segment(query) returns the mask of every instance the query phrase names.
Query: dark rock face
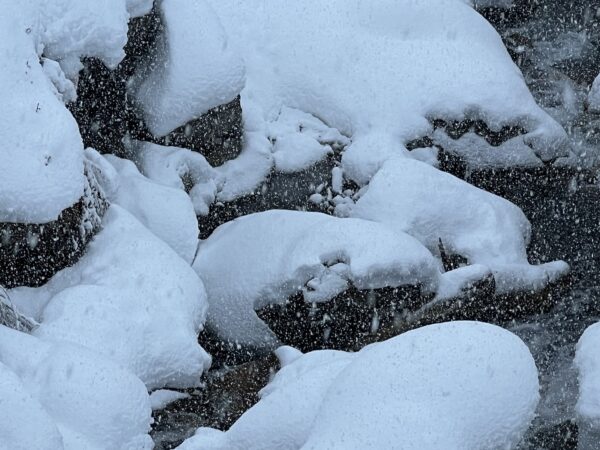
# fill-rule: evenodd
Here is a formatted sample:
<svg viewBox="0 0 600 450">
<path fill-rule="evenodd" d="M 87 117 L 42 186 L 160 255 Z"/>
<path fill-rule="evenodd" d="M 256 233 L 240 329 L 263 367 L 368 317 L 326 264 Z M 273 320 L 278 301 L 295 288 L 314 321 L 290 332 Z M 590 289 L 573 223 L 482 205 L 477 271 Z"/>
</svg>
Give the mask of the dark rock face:
<svg viewBox="0 0 600 450">
<path fill-rule="evenodd" d="M 239 97 L 228 104 L 215 107 L 199 118 L 175 130 L 166 136 L 159 138 L 152 135 L 145 125 L 142 114 L 136 107 L 128 92 L 129 84 L 134 76 L 139 76 L 138 71 L 146 70 L 157 64 L 155 52 L 160 35 L 165 31 L 160 16 L 155 7 L 148 15 L 132 19 L 128 30 L 128 42 L 125 48 L 126 57 L 115 70 L 108 70 L 99 59 L 91 58 L 84 60 L 84 69 L 80 75 L 77 90 L 77 100 L 68 106 L 78 123 L 85 145 L 101 152 L 127 156 L 125 141 L 132 139 L 146 141 L 168 146 L 172 145 L 191 149 L 204 155 L 211 165 L 216 166 L 237 156 L 241 152 L 243 131 L 241 106 Z"/>
<path fill-rule="evenodd" d="M 124 156 L 125 151 L 122 139 L 126 136 L 142 140 L 149 135 L 142 120 L 137 115 L 128 95 L 128 82 L 134 74 L 138 66 L 150 59 L 158 36 L 164 30 L 159 16 L 154 9 L 148 15 L 132 19 L 129 24 L 128 39 L 125 49 L 126 56 L 115 70 L 110 70 L 98 59 L 88 58 L 83 61 L 84 69 L 80 74 L 77 89 L 77 101 L 67 105 L 78 123 L 85 146 L 94 148 L 102 153 L 108 153 Z"/>
<path fill-rule="evenodd" d="M 213 167 L 221 165 L 225 162 L 238 156 L 242 148 L 243 140 L 242 110 L 239 96 L 228 104 L 218 106 L 210 110 L 199 118 L 173 131 L 163 138 L 150 138 L 151 141 L 161 145 L 182 147 L 196 151 L 202 154 Z"/>
<path fill-rule="evenodd" d="M 190 398 L 178 401 L 153 414 L 154 422 L 151 434 L 155 442 L 157 450 L 165 450 L 175 448 L 186 438 L 190 436 L 200 427 L 211 427 L 223 430 L 227 429 L 247 410 L 259 400 L 258 393 L 267 383 L 272 375 L 279 369 L 279 363 L 273 355 L 269 355 L 235 367 L 227 367 L 209 372 L 204 380 L 205 384 L 204 388 L 197 390 L 188 390 Z"/>
<path fill-rule="evenodd" d="M 37 325 L 34 321 L 21 314 L 12 303 L 7 292 L 0 285 L 0 325 L 27 333 L 31 332 Z"/>
<path fill-rule="evenodd" d="M 74 205 L 64 210 L 56 221 L 43 224 L 0 223 L 0 285 L 9 288 L 20 286 L 36 287 L 42 285 L 57 272 L 75 263 L 83 253 L 88 242 L 100 228 L 102 216 L 107 208 L 108 204 L 92 170 L 89 166 L 85 171 L 87 181 L 85 185 L 83 197 Z"/>
<path fill-rule="evenodd" d="M 364 291 L 352 287 L 327 302 L 321 303 L 307 303 L 300 293 L 289 299 L 285 305 L 272 305 L 257 311 L 258 316 L 263 320 L 285 345 L 290 345 L 304 352 L 322 349 L 333 349 L 349 351 L 358 351 L 368 343 L 381 340 L 383 334 L 392 335 L 399 334 L 402 326 L 408 316 L 429 301 L 432 297 L 423 295 L 419 286 L 405 286 L 396 288 L 386 288 Z"/>
<path fill-rule="evenodd" d="M 309 197 L 315 193 L 315 187 L 331 180 L 331 171 L 338 163 L 339 155 L 331 155 L 306 169 L 295 173 L 283 173 L 272 171 L 270 175 L 259 188 L 257 188 L 255 193 L 244 196 L 230 202 L 213 204 L 207 216 L 199 217 L 201 238 L 206 238 L 219 226 L 238 217 L 254 213 L 275 209 L 302 210 L 322 212 L 330 212 L 318 206 L 309 202 Z"/>
<path fill-rule="evenodd" d="M 517 136 L 527 133 L 522 127 L 516 126 L 506 126 L 498 131 L 491 130 L 483 120 L 477 120 L 467 119 L 460 121 L 448 121 L 441 119 L 434 119 L 430 121 L 435 130 L 442 129 L 452 139 L 458 139 L 468 132 L 473 132 L 479 136 L 483 137 L 491 146 L 498 146 L 510 139 Z M 406 146 L 409 151 L 419 148 L 430 147 L 434 144 L 428 136 L 408 142 Z"/>
</svg>

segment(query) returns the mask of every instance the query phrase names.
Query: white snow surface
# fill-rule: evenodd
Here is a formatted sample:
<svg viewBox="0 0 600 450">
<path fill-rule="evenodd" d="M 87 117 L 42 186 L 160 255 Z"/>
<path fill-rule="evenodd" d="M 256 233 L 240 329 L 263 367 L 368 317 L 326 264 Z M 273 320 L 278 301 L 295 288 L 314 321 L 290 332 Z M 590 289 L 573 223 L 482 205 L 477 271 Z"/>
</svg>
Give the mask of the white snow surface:
<svg viewBox="0 0 600 450">
<path fill-rule="evenodd" d="M 483 120 L 495 131 L 506 125 L 519 125 L 527 131 L 523 139 L 542 160 L 568 155 L 565 131 L 537 105 L 497 33 L 490 24 L 462 0 L 388 0 L 373 2 L 338 0 L 304 0 L 290 4 L 276 0 L 266 0 L 257 4 L 240 0 L 209 0 L 229 36 L 229 45 L 243 56 L 246 68 L 246 82 L 242 97 L 246 115 L 256 115 L 253 121 L 273 122 L 285 106 L 310 113 L 354 140 L 366 138 L 370 134 L 384 135 L 400 151 L 408 141 L 432 133 L 431 119 L 460 120 L 466 118 Z M 360 153 L 371 152 L 370 146 L 365 145 Z"/>
<path fill-rule="evenodd" d="M 108 186 L 108 199 L 113 203 L 118 204 L 135 216 L 142 224 L 170 246 L 182 258 L 191 265 L 195 255 L 198 244 L 198 223 L 192 202 L 185 193 L 178 189 L 153 182 L 142 175 L 131 161 L 108 155 L 104 157 L 109 162 L 103 162 L 100 158 L 104 158 L 89 148 L 85 153 L 93 155 L 93 160 L 100 164 L 101 171 L 105 179 L 103 186 Z"/>
<path fill-rule="evenodd" d="M 83 56 L 97 57 L 113 68 L 124 56 L 123 47 L 127 40 L 127 24 L 131 13 L 143 13 L 152 3 L 146 0 L 25 0 L 2 2 L 2 14 L 0 18 L 0 49 L 3 65 L 0 75 L 0 173 L 0 222 L 45 223 L 57 219 L 61 211 L 72 205 L 82 196 L 84 187 L 83 162 L 83 146 L 76 122 L 62 102 L 72 100 L 75 93 L 74 87 Z M 43 53 L 43 67 L 39 62 Z"/>
<path fill-rule="evenodd" d="M 350 353 L 327 350 L 298 355 L 286 349 L 283 356 L 287 363 L 261 392 L 261 400 L 249 410 L 225 433 L 203 428 L 180 446 L 179 450 L 243 450 L 350 449 L 449 450 L 514 448 L 532 420 L 539 397 L 538 373 L 527 346 L 515 335 L 496 326 L 473 322 L 452 322 L 424 327 L 367 347 L 357 353 Z"/>
<path fill-rule="evenodd" d="M 537 291 L 567 273 L 570 267 L 564 262 L 559 261 L 538 265 L 530 265 L 527 260 L 526 247 L 530 238 L 530 223 L 520 209 L 505 199 L 477 188 L 447 173 L 439 171 L 428 164 L 408 158 L 397 157 L 387 161 L 373 178 L 356 204 L 350 206 L 349 216 L 380 222 L 401 233 L 407 233 L 417 239 L 434 254 L 439 255 L 439 239 L 449 254 L 457 254 L 467 258 L 469 264 L 480 264 L 492 270 L 496 281 L 496 293 L 504 293 L 515 291 Z"/>
<path fill-rule="evenodd" d="M 589 109 L 595 112 L 600 112 L 600 74 L 593 83 L 593 84 L 589 93 L 588 100 Z"/>
<path fill-rule="evenodd" d="M 24 312 L 37 316 L 41 324 L 33 334 L 46 341 L 67 341 L 82 345 L 116 362 L 136 375 L 151 389 L 165 387 L 184 388 L 198 385 L 201 374 L 210 367 L 211 359 L 198 343 L 197 336 L 203 325 L 207 307 L 206 294 L 201 281 L 189 265 L 168 246 L 143 226 L 129 213 L 116 204 L 110 207 L 103 220 L 103 228 L 88 245 L 86 253 L 74 266 L 61 271 L 40 289 L 22 288 L 10 291 L 13 302 Z M 39 311 L 36 315 L 31 305 L 35 305 Z"/>
<path fill-rule="evenodd" d="M 261 347 L 276 345 L 277 339 L 253 310 L 272 304 L 284 303 L 292 294 L 302 291 L 305 301 L 314 302 L 327 301 L 348 288 L 350 282 L 360 290 L 405 285 L 421 285 L 425 291 L 435 292 L 440 274 L 437 261 L 417 240 L 405 234 L 393 232 L 384 226 L 370 221 L 355 219 L 342 219 L 318 213 L 273 210 L 242 217 L 218 227 L 208 239 L 201 243 L 193 266 L 202 279 L 206 288 L 209 302 L 208 323 L 223 339 Z"/>
<path fill-rule="evenodd" d="M 150 394 L 150 399 L 152 410 L 158 410 L 163 409 L 171 403 L 183 399 L 189 398 L 189 394 L 184 393 L 176 391 L 160 389 L 155 391 Z"/>
<path fill-rule="evenodd" d="M 160 39 L 158 60 L 149 71 L 142 70 L 138 84 L 134 89 L 135 97 L 143 111 L 146 123 L 153 135 L 162 136 L 194 119 L 199 117 L 212 108 L 232 101 L 240 92 L 244 84 L 244 66 L 240 57 L 229 45 L 227 37 L 216 14 L 205 0 L 162 0 L 159 5 L 166 32 Z"/>
<path fill-rule="evenodd" d="M 578 342 L 575 363 L 579 373 L 579 397 L 576 408 L 578 414 L 584 421 L 593 423 L 595 428 L 600 432 L 600 322 L 589 327 L 584 333 Z"/>
<path fill-rule="evenodd" d="M 11 417 L 0 425 L 2 440 L 0 448 L 9 450 L 26 449 L 72 450 L 83 449 L 150 449 L 154 446 L 148 433 L 152 419 L 149 397 L 144 385 L 137 377 L 113 363 L 81 347 L 72 344 L 55 342 L 44 342 L 30 335 L 0 326 L 0 384 L 2 395 L 0 409 L 4 418 Z"/>
<path fill-rule="evenodd" d="M 587 328 L 578 342 L 574 364 L 578 371 L 579 395 L 576 405 L 577 421 L 579 431 L 578 440 L 578 448 L 582 450 L 592 450 L 597 447 L 600 437 L 600 322 Z"/>
<path fill-rule="evenodd" d="M 213 168 L 201 154 L 184 148 L 162 146 L 146 142 L 136 141 L 131 147 L 136 162 L 140 171 L 147 177 L 157 183 L 187 192 L 190 196 L 194 211 L 198 215 L 207 215 L 211 204 L 215 201 L 218 189 L 223 183 L 223 178 L 217 169 Z"/>
</svg>

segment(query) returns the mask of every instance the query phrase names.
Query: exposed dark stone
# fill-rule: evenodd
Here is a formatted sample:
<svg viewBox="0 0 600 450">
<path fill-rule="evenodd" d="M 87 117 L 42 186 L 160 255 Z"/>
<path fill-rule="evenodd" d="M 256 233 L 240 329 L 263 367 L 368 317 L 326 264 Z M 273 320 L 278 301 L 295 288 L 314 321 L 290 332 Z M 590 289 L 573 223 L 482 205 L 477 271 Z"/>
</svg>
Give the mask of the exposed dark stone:
<svg viewBox="0 0 600 450">
<path fill-rule="evenodd" d="M 209 427 L 226 430 L 247 410 L 258 401 L 258 393 L 268 382 L 270 378 L 279 368 L 279 363 L 273 355 L 268 355 L 262 358 L 239 366 L 212 370 L 205 377 L 205 387 L 198 390 L 188 390 L 191 396 L 187 399 L 180 400 L 153 414 L 154 419 L 153 428 L 151 434 L 155 440 L 156 450 L 165 450 L 174 448 L 193 433 L 198 427 Z"/>
<path fill-rule="evenodd" d="M 310 211 L 329 212 L 318 206 L 307 201 L 314 192 L 315 187 L 330 180 L 332 170 L 337 164 L 335 155 L 331 155 L 306 169 L 295 173 L 280 173 L 273 171 L 255 193 L 241 197 L 231 202 L 223 203 L 214 203 L 211 207 L 208 215 L 199 218 L 201 238 L 205 239 L 219 226 L 238 217 L 253 213 L 276 209 L 285 209 L 292 210 L 301 209 Z"/>
<path fill-rule="evenodd" d="M 477 10 L 496 28 L 500 29 L 518 26 L 524 22 L 535 17 L 543 6 L 542 4 L 546 0 L 513 0 L 513 4 L 510 8 L 488 7 L 478 7 Z"/>
<path fill-rule="evenodd" d="M 75 263 L 83 253 L 86 245 L 101 226 L 101 219 L 107 207 L 107 203 L 91 168 L 86 168 L 84 195 L 76 204 L 64 210 L 56 220 L 45 224 L 0 223 L 0 285 L 9 288 L 20 286 L 29 286 L 36 287 L 42 285 L 57 272 Z"/>
<path fill-rule="evenodd" d="M 303 298 L 302 293 L 297 294 L 289 299 L 285 305 L 271 305 L 257 311 L 258 316 L 262 319 L 284 344 L 293 346 L 304 352 L 320 349 L 334 349 L 350 351 L 356 351 L 363 347 L 366 341 L 377 341 L 384 330 L 397 328 L 404 317 L 417 310 L 433 297 L 423 295 L 419 286 L 405 286 L 396 288 L 387 288 L 365 291 L 352 287 L 327 302 L 319 303 L 307 303 Z"/>
<path fill-rule="evenodd" d="M 129 24 L 128 41 L 125 50 L 125 57 L 115 70 L 110 70 L 97 58 L 87 58 L 83 60 L 84 69 L 80 74 L 77 89 L 77 100 L 68 106 L 78 123 L 85 146 L 94 148 L 102 153 L 125 155 L 123 140 L 125 136 L 143 140 L 151 138 L 142 119 L 138 117 L 132 103 L 128 97 L 128 82 L 140 64 L 152 59 L 157 37 L 164 30 L 159 15 L 154 8 L 148 15 L 132 19 Z"/>
<path fill-rule="evenodd" d="M 573 421 L 568 421 L 557 425 L 542 427 L 535 432 L 527 435 L 521 447 L 532 448 L 538 450 L 577 450 L 578 446 L 578 429 L 577 424 Z"/>
<path fill-rule="evenodd" d="M 235 366 L 259 359 L 263 357 L 271 351 L 270 349 L 264 349 L 251 347 L 247 345 L 242 346 L 234 342 L 226 341 L 220 338 L 216 332 L 212 330 L 207 323 L 205 328 L 199 335 L 198 340 L 202 347 L 213 357 L 212 366 L 213 369 L 219 369 L 225 367 L 230 367 Z"/>
<path fill-rule="evenodd" d="M 450 138 L 454 139 L 458 139 L 468 132 L 473 132 L 482 137 L 492 146 L 496 147 L 513 138 L 527 133 L 521 126 L 505 126 L 499 130 L 491 130 L 484 121 L 467 119 L 460 121 L 448 121 L 441 119 L 432 119 L 431 123 L 434 129 L 443 129 Z M 433 140 L 428 135 L 420 138 L 412 140 L 406 144 L 406 148 L 410 151 L 419 148 L 424 148 L 433 146 Z"/>
<path fill-rule="evenodd" d="M 242 148 L 243 142 L 243 129 L 241 104 L 239 96 L 230 103 L 213 108 L 199 118 L 173 131 L 163 138 L 154 138 L 153 142 L 163 145 L 187 148 L 201 153 L 213 167 L 218 166 L 229 160 L 238 156 Z"/>
<path fill-rule="evenodd" d="M 179 146 L 197 151 L 205 156 L 211 165 L 216 166 L 237 156 L 241 152 L 243 131 L 241 106 L 239 96 L 228 104 L 215 107 L 199 118 L 175 130 L 165 137 L 157 138 L 150 133 L 145 124 L 141 113 L 129 96 L 128 86 L 134 75 L 139 76 L 138 71 L 149 71 L 157 63 L 156 48 L 160 34 L 165 30 L 159 14 L 154 7 L 149 14 L 131 20 L 129 25 L 128 40 L 125 50 L 125 57 L 115 70 L 109 70 L 100 60 L 93 58 L 83 59 L 84 68 L 80 75 L 77 87 L 77 100 L 68 106 L 78 123 L 85 146 L 94 148 L 102 153 L 109 153 L 127 157 L 124 139 L 135 139 L 165 145 Z"/>
<path fill-rule="evenodd" d="M 28 333 L 38 326 L 36 322 L 20 313 L 12 303 L 6 290 L 0 286 L 0 325 L 27 333 Z"/>
</svg>

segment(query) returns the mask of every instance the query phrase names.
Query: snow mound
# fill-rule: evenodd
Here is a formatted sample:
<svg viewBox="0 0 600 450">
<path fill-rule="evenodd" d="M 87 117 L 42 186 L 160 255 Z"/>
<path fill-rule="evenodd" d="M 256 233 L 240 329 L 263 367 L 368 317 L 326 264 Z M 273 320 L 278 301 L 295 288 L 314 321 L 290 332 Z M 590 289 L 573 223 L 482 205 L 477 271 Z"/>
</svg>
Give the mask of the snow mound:
<svg viewBox="0 0 600 450">
<path fill-rule="evenodd" d="M 333 148 L 341 148 L 349 144 L 349 139 L 342 135 L 336 130 L 328 127 L 314 116 L 295 109 L 284 107 L 276 120 L 267 124 L 267 131 L 269 139 L 273 144 L 274 167 L 277 172 L 290 173 L 304 170 L 333 153 Z"/>
<path fill-rule="evenodd" d="M 76 122 L 62 102 L 73 100 L 78 73 L 81 68 L 80 58 L 84 56 L 99 58 L 110 67 L 115 67 L 124 56 L 123 48 L 127 41 L 127 25 L 131 13 L 143 13 L 151 3 L 147 0 L 30 0 L 22 2 L 6 2 L 2 3 L 3 13 L 0 17 L 0 51 L 3 55 L 3 67 L 0 73 L 0 171 L 0 222 L 44 223 L 56 220 L 61 211 L 73 205 L 83 195 L 84 187 L 83 160 L 83 146 Z"/>
<path fill-rule="evenodd" d="M 243 56 L 246 67 L 246 85 L 241 94 L 246 115 L 253 115 L 252 121 L 274 122 L 283 107 L 295 108 L 311 114 L 355 141 L 373 133 L 385 135 L 401 149 L 410 140 L 430 134 L 433 130 L 431 120 L 483 120 L 490 129 L 498 131 L 505 126 L 519 126 L 526 131 L 523 140 L 544 162 L 567 154 L 565 131 L 536 104 L 523 79 L 493 27 L 471 7 L 460 0 L 387 0 L 376 2 L 333 0 L 326 2 L 310 0 L 289 4 L 274 0 L 266 0 L 257 7 L 254 3 L 235 0 L 209 0 L 229 35 L 229 45 Z M 377 151 L 364 145 L 362 152 Z"/>
<path fill-rule="evenodd" d="M 506 200 L 475 187 L 449 174 L 441 172 L 427 164 L 407 158 L 399 157 L 389 160 L 373 178 L 356 204 L 350 207 L 349 216 L 380 222 L 399 232 L 406 233 L 416 238 L 434 254 L 439 255 L 440 238 L 447 252 L 465 257 L 470 264 L 480 264 L 492 270 L 496 281 L 496 292 L 501 294 L 516 291 L 537 291 L 564 275 L 570 269 L 566 263 L 558 261 L 536 266 L 528 264 L 526 249 L 530 236 L 530 223 L 520 209 Z"/>
<path fill-rule="evenodd" d="M 167 147 L 139 141 L 134 143 L 132 150 L 135 156 L 135 160 L 141 172 L 156 183 L 183 190 L 190 195 L 196 215 L 208 215 L 210 205 L 214 202 L 219 187 L 222 183 L 222 178 L 218 171 L 211 166 L 202 155 L 187 149 L 176 147 Z"/>
<path fill-rule="evenodd" d="M 2 448 L 19 449 L 126 449 L 152 449 L 153 443 L 148 433 L 152 419 L 149 397 L 143 383 L 132 374 L 109 361 L 78 346 L 65 343 L 46 343 L 26 334 L 0 326 L 0 392 L 2 397 L 1 408 L 11 420 L 1 425 L 2 435 Z M 14 408 L 8 410 L 13 403 Z"/>
<path fill-rule="evenodd" d="M 595 80 L 589 93 L 588 100 L 589 109 L 594 112 L 600 112 L 600 74 Z"/>
<path fill-rule="evenodd" d="M 480 450 L 515 447 L 533 418 L 539 395 L 537 369 L 528 348 L 517 336 L 496 326 L 473 322 L 453 322 L 424 327 L 367 347 L 356 354 L 329 350 L 313 352 L 292 358 L 261 392 L 261 400 L 249 410 L 225 433 L 203 428 L 181 446 L 181 450 L 209 449 L 216 450 L 333 449 L 460 449 L 471 448 Z"/>
<path fill-rule="evenodd" d="M 210 365 L 211 358 L 198 344 L 197 337 L 204 321 L 207 307 L 206 295 L 201 281 L 189 265 L 120 206 L 112 204 L 105 216 L 103 230 L 91 241 L 85 255 L 72 267 L 59 272 L 45 286 L 35 289 L 20 289 L 11 291 L 11 299 L 22 310 L 31 313 L 31 304 L 42 310 L 41 325 L 33 333 L 44 341 L 67 341 L 82 345 L 116 362 L 132 371 L 151 389 L 167 386 L 181 388 L 198 385 L 200 376 Z"/>
<path fill-rule="evenodd" d="M 0 48 L 3 55 L 3 67 L 0 73 L 0 149 L 0 222 L 43 223 L 56 220 L 61 211 L 77 202 L 83 194 L 84 186 L 83 161 L 83 147 L 76 122 L 56 95 L 54 86 L 45 74 L 39 60 L 36 44 L 31 28 L 34 24 L 34 14 L 28 15 L 20 10 L 24 7 L 17 3 L 13 5 L 6 3 L 4 13 L 0 17 Z"/>
<path fill-rule="evenodd" d="M 139 173 L 135 165 L 130 161 L 110 155 L 105 156 L 107 161 L 101 161 L 101 156 L 89 148 L 85 153 L 90 154 L 96 153 L 93 157 L 96 162 L 101 164 L 101 170 L 106 178 L 112 178 L 108 183 L 112 192 L 108 197 L 111 202 L 119 205 L 136 217 L 142 224 L 170 246 L 182 258 L 191 265 L 198 247 L 198 223 L 192 203 L 187 195 L 180 190 L 153 182 Z"/>
<path fill-rule="evenodd" d="M 577 345 L 576 357 L 574 362 L 578 371 L 579 385 L 579 398 L 576 405 L 576 410 L 578 417 L 578 423 L 580 431 L 580 448 L 585 449 L 591 449 L 596 446 L 600 437 L 600 323 L 591 326 L 584 332 Z"/>
<path fill-rule="evenodd" d="M 272 304 L 282 304 L 293 294 L 302 291 L 305 300 L 309 302 L 327 301 L 348 288 L 351 283 L 359 289 L 374 289 L 388 286 L 421 285 L 425 291 L 432 292 L 437 288 L 439 273 L 437 262 L 419 242 L 407 235 L 390 231 L 384 226 L 369 221 L 337 218 L 318 213 L 273 210 L 242 217 L 221 226 L 206 240 L 202 242 L 193 266 L 202 279 L 207 290 L 209 304 L 208 323 L 224 339 L 261 347 L 275 344 L 277 340 L 269 329 L 256 315 L 254 310 Z"/>
<path fill-rule="evenodd" d="M 145 120 L 151 132 L 156 136 L 162 136 L 194 119 L 198 118 L 212 108 L 232 101 L 240 92 L 244 83 L 244 67 L 240 57 L 229 45 L 226 35 L 216 15 L 208 3 L 203 0 L 164 0 L 159 4 L 163 23 L 165 27 L 165 35 L 160 38 L 157 60 L 152 63 L 149 69 L 142 70 L 138 84 L 134 89 L 134 95 L 143 111 Z"/>
</svg>

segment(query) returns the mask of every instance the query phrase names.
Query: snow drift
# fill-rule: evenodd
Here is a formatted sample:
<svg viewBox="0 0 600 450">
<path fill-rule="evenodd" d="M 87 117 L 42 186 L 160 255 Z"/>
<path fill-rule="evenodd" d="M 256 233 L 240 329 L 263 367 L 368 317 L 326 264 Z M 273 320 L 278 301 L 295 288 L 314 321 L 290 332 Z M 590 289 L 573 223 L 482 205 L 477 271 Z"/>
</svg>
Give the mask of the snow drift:
<svg viewBox="0 0 600 450">
<path fill-rule="evenodd" d="M 249 410 L 225 433 L 210 429 L 199 429 L 195 435 L 178 448 L 182 450 L 208 449 L 212 450 L 351 449 L 479 449 L 514 448 L 532 419 L 539 398 L 537 369 L 528 348 L 518 337 L 496 326 L 472 322 L 455 322 L 429 326 L 414 330 L 381 343 L 373 344 L 354 354 L 336 351 L 316 351 L 304 355 L 287 347 L 278 350 L 283 367 L 262 392 L 262 399 Z"/>
</svg>

